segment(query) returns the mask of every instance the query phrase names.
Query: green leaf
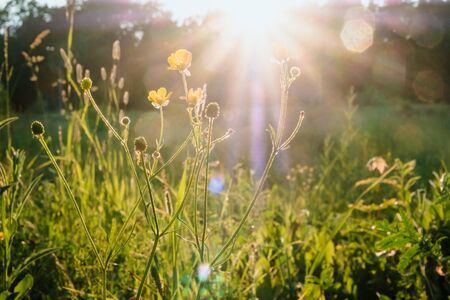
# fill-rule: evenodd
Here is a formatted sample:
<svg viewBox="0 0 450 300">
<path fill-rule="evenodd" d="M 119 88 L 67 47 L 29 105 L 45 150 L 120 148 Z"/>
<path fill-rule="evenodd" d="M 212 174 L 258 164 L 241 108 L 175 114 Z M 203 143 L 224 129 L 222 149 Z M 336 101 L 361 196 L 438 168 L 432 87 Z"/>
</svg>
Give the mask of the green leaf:
<svg viewBox="0 0 450 300">
<path fill-rule="evenodd" d="M 400 258 L 399 262 L 397 266 L 400 271 L 404 271 L 409 265 L 414 257 L 418 254 L 420 250 L 420 246 L 417 244 L 415 244 L 404 253 L 400 256 Z"/>
<path fill-rule="evenodd" d="M 17 120 L 18 119 L 20 118 L 16 117 L 11 117 L 6 119 L 5 119 L 1 121 L 0 122 L 0 130 L 4 127 L 13 122 Z"/>
<path fill-rule="evenodd" d="M 411 238 L 417 241 L 419 237 L 418 238 L 418 234 L 411 220 L 402 209 L 399 212 L 401 216 L 401 217 L 404 227 Z"/>
<path fill-rule="evenodd" d="M 185 195 L 186 188 L 187 182 L 187 173 L 186 168 L 187 170 L 186 166 L 183 171 L 183 172 L 178 189 L 177 194 L 177 203 L 176 208 L 181 203 Z"/>
<path fill-rule="evenodd" d="M 385 295 L 381 294 L 380 295 L 377 291 L 376 295 L 377 294 L 379 300 L 391 300 L 391 298 Z"/>
<path fill-rule="evenodd" d="M 58 248 L 48 248 L 39 251 L 31 255 L 25 259 L 23 263 L 19 265 L 16 269 L 14 269 L 11 275 L 11 280 L 14 280 L 17 276 L 31 264 L 36 261 L 55 252 Z"/>
<path fill-rule="evenodd" d="M 0 300 L 5 300 L 12 294 L 7 290 L 6 290 L 0 293 Z"/>
<path fill-rule="evenodd" d="M 34 281 L 32 276 L 29 274 L 27 274 L 15 287 L 14 289 L 14 293 L 17 294 L 14 299 L 17 300 L 19 300 L 25 297 L 31 289 Z"/>
<path fill-rule="evenodd" d="M 411 242 L 410 238 L 406 237 L 403 233 L 397 233 L 388 236 L 380 241 L 376 242 L 376 247 L 382 250 L 392 249 L 396 249 L 400 248 L 404 246 L 408 243 Z"/>
<path fill-rule="evenodd" d="M 22 200 L 18 208 L 15 218 L 16 220 L 19 218 L 22 211 L 31 193 L 35 188 L 39 182 L 42 176 L 42 174 L 34 179 L 25 192 L 22 198 Z"/>
</svg>

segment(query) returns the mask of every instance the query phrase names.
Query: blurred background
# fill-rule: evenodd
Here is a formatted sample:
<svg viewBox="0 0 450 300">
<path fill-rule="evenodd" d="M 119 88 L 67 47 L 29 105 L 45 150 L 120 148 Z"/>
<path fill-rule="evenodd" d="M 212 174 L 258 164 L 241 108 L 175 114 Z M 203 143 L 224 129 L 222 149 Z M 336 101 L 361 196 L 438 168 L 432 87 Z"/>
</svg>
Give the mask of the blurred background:
<svg viewBox="0 0 450 300">
<path fill-rule="evenodd" d="M 323 150 L 326 138 L 338 135 L 348 124 L 348 98 L 359 108 L 351 119 L 351 124 L 367 138 L 367 160 L 373 155 L 394 156 L 404 160 L 417 159 L 419 169 L 431 175 L 431 170 L 450 163 L 450 6 L 446 1 L 350 0 L 297 1 L 293 0 L 275 1 L 187 1 L 179 0 L 155 1 L 106 0 L 64 1 L 0 0 L 0 22 L 2 41 L 7 27 L 9 34 L 9 62 L 13 69 L 11 93 L 14 113 L 23 117 L 12 129 L 19 136 L 15 147 L 26 148 L 32 144 L 28 128 L 30 119 L 36 117 L 64 127 L 66 91 L 61 88 L 60 80 L 64 77 L 64 62 L 58 49 L 67 47 L 68 7 L 74 9 L 73 55 L 89 72 L 94 84 L 100 87 L 94 95 L 102 104 L 101 67 L 106 68 L 108 76 L 114 63 L 111 57 L 113 41 L 120 40 L 121 58 L 117 68 L 125 79 L 121 94 L 129 93 L 129 104 L 120 106 L 124 113 L 132 117 L 134 134 L 145 134 L 153 141 L 159 131 L 158 114 L 146 99 L 148 91 L 163 86 L 174 92 L 171 103 L 167 108 L 167 144 L 177 144 L 186 132 L 185 105 L 179 98 L 183 92 L 179 74 L 167 70 L 167 55 L 179 48 L 187 48 L 194 54 L 188 86 L 196 88 L 207 84 L 208 99 L 220 102 L 222 115 L 217 135 L 233 127 L 237 132 L 218 153 L 225 166 L 229 167 L 245 159 L 257 173 L 267 152 L 268 137 L 264 129 L 277 118 L 279 102 L 278 60 L 289 55 L 291 65 L 299 66 L 303 73 L 294 84 L 290 96 L 290 117 L 293 125 L 300 110 L 306 111 L 304 126 L 298 140 L 284 156 L 278 166 L 279 170 L 286 170 L 294 163 L 310 164 L 316 160 L 318 151 Z M 42 31 L 46 32 L 40 45 L 34 48 L 30 45 Z M 40 57 L 30 63 L 31 56 Z"/>
</svg>

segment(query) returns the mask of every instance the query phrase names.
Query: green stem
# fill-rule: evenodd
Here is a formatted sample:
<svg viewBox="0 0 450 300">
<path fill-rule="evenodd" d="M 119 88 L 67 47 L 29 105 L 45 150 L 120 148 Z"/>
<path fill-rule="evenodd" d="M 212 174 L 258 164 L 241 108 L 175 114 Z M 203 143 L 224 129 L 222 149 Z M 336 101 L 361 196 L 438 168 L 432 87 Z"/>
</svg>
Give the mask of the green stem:
<svg viewBox="0 0 450 300">
<path fill-rule="evenodd" d="M 161 232 L 161 236 L 167 233 L 167 232 L 178 217 L 180 214 L 183 208 L 189 193 L 190 189 L 191 188 L 194 176 L 194 170 L 193 170 L 190 176 L 190 177 L 185 193 L 181 202 L 174 214 L 171 218 L 168 223 Z M 198 163 L 199 155 L 196 155 L 195 158 L 194 163 L 195 167 Z"/>
<path fill-rule="evenodd" d="M 6 26 L 4 33 L 4 66 L 6 83 L 6 118 L 10 118 L 10 109 L 11 111 L 10 104 L 11 99 L 10 90 L 10 78 L 9 59 L 9 55 L 8 51 L 9 47 L 8 38 L 8 29 Z M 7 125 L 7 149 L 11 149 L 12 143 L 11 129 L 10 125 Z"/>
<path fill-rule="evenodd" d="M 105 124 L 108 128 L 113 134 L 119 142 L 123 145 L 125 144 L 124 140 L 123 139 L 120 135 L 114 128 L 110 123 L 108 120 L 101 111 L 97 104 L 96 103 L 90 91 L 86 89 L 85 94 L 87 96 L 95 110 Z"/>
<path fill-rule="evenodd" d="M 60 178 L 74 206 L 84 229 L 86 235 L 89 241 L 97 259 L 102 269 L 106 269 L 103 261 L 101 258 L 95 243 L 91 235 L 84 218 L 80 208 L 70 187 L 65 177 L 57 163 L 53 155 L 47 145 L 43 137 L 39 137 L 39 141 L 43 147 L 50 159 Z"/>
<path fill-rule="evenodd" d="M 160 111 L 160 132 L 158 144 L 158 153 L 161 148 L 162 146 L 163 133 L 164 125 L 163 109 L 161 105 L 159 109 Z"/>
<path fill-rule="evenodd" d="M 147 261 L 144 273 L 139 286 L 136 298 L 136 300 L 139 300 L 141 297 L 145 283 L 147 277 L 152 264 L 153 260 L 155 256 L 156 251 L 158 244 L 160 236 L 157 234 L 154 241 L 149 257 Z"/>
<path fill-rule="evenodd" d="M 159 235 L 159 228 L 154 201 L 153 193 L 152 190 L 148 174 L 147 173 L 147 169 L 145 165 L 144 159 L 144 155 L 141 151 L 140 154 L 140 158 L 145 176 L 147 186 L 150 198 L 150 201 L 152 209 L 156 231 L 156 235 Z"/>
<path fill-rule="evenodd" d="M 201 245 L 200 244 L 198 233 L 197 216 L 197 205 L 198 193 L 198 189 L 199 183 L 198 185 L 200 174 L 201 169 L 203 162 L 203 158 L 202 160 L 201 158 L 200 163 L 196 172 L 196 177 L 194 187 L 194 222 L 193 220 L 194 226 L 194 231 L 196 242 L 197 248 L 200 252 Z M 194 171 L 195 169 L 196 165 L 195 167 L 194 165 Z"/>
<path fill-rule="evenodd" d="M 216 262 L 219 260 L 224 253 L 234 241 L 240 232 L 257 200 L 267 178 L 270 169 L 273 163 L 278 152 L 275 148 L 272 148 L 272 151 L 267 162 L 264 170 L 260 180 L 258 183 L 257 188 L 253 195 L 252 199 L 245 213 L 238 226 L 230 238 L 211 262 L 211 266 L 214 267 Z"/>
<path fill-rule="evenodd" d="M 2 195 L 1 200 L 1 219 L 2 230 L 5 235 L 4 242 L 5 247 L 4 258 L 4 287 L 3 291 L 8 289 L 8 280 L 9 282 L 8 275 L 8 271 L 10 263 L 10 259 L 9 238 L 9 233 L 7 229 L 7 218 L 6 214 L 7 208 L 7 203 L 6 195 Z"/>
<path fill-rule="evenodd" d="M 275 147 L 278 148 L 283 138 L 285 126 L 287 109 L 288 95 L 288 89 L 286 79 L 287 81 L 287 66 L 284 62 L 284 64 L 281 64 L 281 75 L 282 81 L 281 85 L 280 108 L 278 123 L 276 136 Z"/>
<path fill-rule="evenodd" d="M 203 229 L 202 234 L 201 255 L 201 259 L 203 263 L 204 261 L 205 239 L 206 239 L 207 217 L 207 209 L 208 187 L 209 165 L 210 148 L 211 144 L 211 137 L 213 124 L 213 120 L 214 119 L 210 118 L 208 124 L 208 139 L 206 153 L 205 177 L 204 193 L 203 214 Z"/>
<path fill-rule="evenodd" d="M 188 96 L 188 88 L 186 76 L 184 72 L 181 72 L 183 84 L 183 86 L 185 94 L 185 99 L 187 102 Z"/>
<path fill-rule="evenodd" d="M 105 299 L 107 298 L 107 285 L 106 287 L 107 279 L 107 269 L 105 269 L 107 268 L 103 269 L 103 277 L 102 294 L 102 299 L 106 300 Z"/>
</svg>

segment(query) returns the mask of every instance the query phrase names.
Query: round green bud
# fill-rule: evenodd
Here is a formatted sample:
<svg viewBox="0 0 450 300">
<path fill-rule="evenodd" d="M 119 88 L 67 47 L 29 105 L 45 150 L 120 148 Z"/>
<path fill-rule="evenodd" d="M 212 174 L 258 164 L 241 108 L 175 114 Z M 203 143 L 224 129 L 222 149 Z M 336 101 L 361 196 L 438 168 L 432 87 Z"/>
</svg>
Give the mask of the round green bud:
<svg viewBox="0 0 450 300">
<path fill-rule="evenodd" d="M 205 114 L 207 118 L 214 119 L 218 117 L 220 113 L 220 107 L 218 103 L 216 102 L 212 102 L 208 104 L 205 111 Z"/>
<path fill-rule="evenodd" d="M 44 126 L 41 122 L 37 121 L 33 121 L 31 125 L 31 129 L 33 136 L 38 137 L 42 136 L 45 132 L 45 130 Z"/>
<path fill-rule="evenodd" d="M 139 137 L 137 137 L 134 141 L 134 145 L 136 153 L 137 152 L 145 152 L 147 148 L 147 142 L 145 138 L 141 136 Z"/>
<path fill-rule="evenodd" d="M 90 78 L 86 77 L 82 79 L 81 84 L 82 89 L 86 91 L 86 90 L 90 90 L 92 87 L 92 80 Z"/>
</svg>

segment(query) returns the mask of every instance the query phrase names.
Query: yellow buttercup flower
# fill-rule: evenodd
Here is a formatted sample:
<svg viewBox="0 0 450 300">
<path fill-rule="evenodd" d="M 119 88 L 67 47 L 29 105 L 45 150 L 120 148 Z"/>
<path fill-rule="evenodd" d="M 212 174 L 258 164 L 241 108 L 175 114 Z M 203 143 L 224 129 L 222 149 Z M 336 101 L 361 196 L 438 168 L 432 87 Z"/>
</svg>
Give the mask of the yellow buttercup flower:
<svg viewBox="0 0 450 300">
<path fill-rule="evenodd" d="M 196 105 L 202 101 L 204 96 L 203 90 L 200 88 L 198 88 L 195 90 L 191 88 L 190 88 L 188 92 L 187 98 L 186 100 L 189 106 L 190 105 L 194 106 Z"/>
<path fill-rule="evenodd" d="M 4 239 L 4 233 L 0 231 L 0 241 Z"/>
<path fill-rule="evenodd" d="M 273 55 L 276 61 L 281 62 L 286 62 L 289 60 L 290 54 L 288 49 L 282 45 L 278 43 L 277 43 L 273 45 L 272 49 Z"/>
<path fill-rule="evenodd" d="M 166 88 L 162 87 L 157 90 L 151 90 L 148 95 L 148 99 L 152 104 L 155 108 L 159 108 L 168 104 L 170 100 L 170 96 L 172 95 L 172 92 L 168 92 Z"/>
<path fill-rule="evenodd" d="M 172 70 L 177 70 L 181 72 L 185 71 L 191 66 L 192 58 L 192 53 L 185 49 L 180 49 L 175 52 L 170 54 L 170 55 L 167 60 L 169 65 L 169 69 Z"/>
</svg>

